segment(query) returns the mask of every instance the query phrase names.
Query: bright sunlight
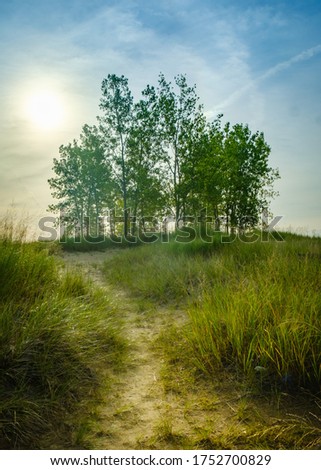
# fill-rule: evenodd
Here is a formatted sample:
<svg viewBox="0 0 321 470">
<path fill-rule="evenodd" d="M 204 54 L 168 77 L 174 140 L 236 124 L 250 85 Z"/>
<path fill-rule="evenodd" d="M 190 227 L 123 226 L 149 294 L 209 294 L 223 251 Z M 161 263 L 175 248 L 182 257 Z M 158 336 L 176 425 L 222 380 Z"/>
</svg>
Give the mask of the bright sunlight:
<svg viewBox="0 0 321 470">
<path fill-rule="evenodd" d="M 47 90 L 40 90 L 31 94 L 27 100 L 26 107 L 26 113 L 27 117 L 33 124 L 35 126 L 41 129 L 48 130 L 55 129 L 61 125 L 64 117 L 63 106 L 58 95 L 51 91 Z"/>
</svg>

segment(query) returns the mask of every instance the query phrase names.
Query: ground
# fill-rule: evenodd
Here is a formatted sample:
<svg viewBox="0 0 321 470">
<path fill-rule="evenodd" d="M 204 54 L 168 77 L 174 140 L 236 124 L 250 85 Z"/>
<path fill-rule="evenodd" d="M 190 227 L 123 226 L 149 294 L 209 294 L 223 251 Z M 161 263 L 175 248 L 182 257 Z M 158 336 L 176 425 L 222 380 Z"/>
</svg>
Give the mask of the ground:
<svg viewBox="0 0 321 470">
<path fill-rule="evenodd" d="M 128 342 L 128 361 L 123 371 L 114 378 L 112 389 L 106 392 L 106 401 L 100 409 L 95 428 L 95 449 L 186 449 L 237 448 L 295 448 L 305 436 L 300 426 L 299 435 L 288 442 L 287 429 L 296 432 L 296 418 L 302 423 L 303 417 L 292 414 L 299 410 L 297 400 L 291 405 L 292 397 L 284 393 L 276 397 L 257 394 L 234 376 L 227 373 L 214 377 L 203 377 L 188 356 L 192 354 L 185 340 L 183 332 L 188 325 L 188 316 L 182 307 L 156 304 L 132 297 L 129 293 L 109 285 L 101 270 L 102 264 L 116 254 L 118 249 L 104 252 L 63 253 L 66 269 L 79 269 L 97 286 L 105 290 L 115 303 L 123 325 L 123 333 Z"/>
</svg>

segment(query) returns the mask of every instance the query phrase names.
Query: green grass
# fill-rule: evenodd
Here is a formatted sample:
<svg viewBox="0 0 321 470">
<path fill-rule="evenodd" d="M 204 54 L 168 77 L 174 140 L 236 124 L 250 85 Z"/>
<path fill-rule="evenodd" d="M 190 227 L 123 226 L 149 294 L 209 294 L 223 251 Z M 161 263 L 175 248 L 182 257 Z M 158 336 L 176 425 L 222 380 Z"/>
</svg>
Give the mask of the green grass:
<svg viewBox="0 0 321 470">
<path fill-rule="evenodd" d="M 98 404 L 112 383 L 112 374 L 122 367 L 126 345 L 121 336 L 120 327 L 113 303 L 104 292 L 92 288 L 79 273 L 64 273 L 51 254 L 47 244 L 25 243 L 8 230 L 8 225 L 2 227 L 0 245 L 0 449 L 82 448 L 91 445 L 88 441 L 90 424 Z"/>
<path fill-rule="evenodd" d="M 188 323 L 182 327 L 178 325 L 164 329 L 155 342 L 155 348 L 162 354 L 163 364 L 161 375 L 165 396 L 164 402 L 169 401 L 168 409 L 165 408 L 159 420 L 155 425 L 153 435 L 143 443 L 145 447 L 157 449 L 227 449 L 319 449 L 321 444 L 320 402 L 315 395 L 308 393 L 296 394 L 292 396 L 288 393 L 272 394 L 259 393 L 241 378 L 226 370 L 214 371 L 210 374 L 203 374 L 196 366 L 193 351 L 193 346 L 188 339 Z"/>
<path fill-rule="evenodd" d="M 234 264 L 230 270 L 228 282 L 221 278 L 211 287 L 204 289 L 202 296 L 189 310 L 192 323 L 191 338 L 200 367 L 209 372 L 224 367 L 229 367 L 242 371 L 249 377 L 257 378 L 266 386 L 270 383 L 285 389 L 292 389 L 302 386 L 320 392 L 321 378 L 321 259 L 321 242 L 305 240 L 288 244 L 268 244 L 265 254 L 257 253 L 256 245 L 241 245 L 232 247 Z"/>
<path fill-rule="evenodd" d="M 63 237 L 59 242 L 59 244 L 64 251 L 73 252 L 103 251 L 107 249 L 112 250 L 110 249 L 128 248 L 140 246 L 143 242 L 143 237 L 140 238 L 136 237 L 129 236 L 125 239 L 120 236 L 116 235 L 112 237 L 105 236 L 95 237 Z"/>
<path fill-rule="evenodd" d="M 247 243 L 237 240 L 232 243 L 220 243 L 216 237 L 213 243 L 205 243 L 199 240 L 188 243 L 178 243 L 173 240 L 167 244 L 146 245 L 130 250 L 122 251 L 105 264 L 104 270 L 109 282 L 127 287 L 136 296 L 155 301 L 187 306 L 191 324 L 187 337 L 192 347 L 195 361 L 200 370 L 209 374 L 224 369 L 231 371 L 260 385 L 262 390 L 277 389 L 283 391 L 298 390 L 301 386 L 320 393 L 321 381 L 321 239 L 298 236 L 290 234 L 282 234 L 284 241 L 280 242 L 273 240 Z"/>
<path fill-rule="evenodd" d="M 177 425 L 170 415 L 170 409 L 154 427 L 154 436 L 151 442 L 143 444 L 155 448 L 279 448 L 319 448 L 321 442 L 319 417 L 321 380 L 321 239 L 283 234 L 284 242 L 268 241 L 222 243 L 218 233 L 210 244 L 198 239 L 187 243 L 177 243 L 177 234 L 172 234 L 168 243 L 117 244 L 101 246 L 102 250 L 123 247 L 107 260 L 103 269 L 109 284 L 128 289 L 134 296 L 137 307 L 151 315 L 157 315 L 159 303 L 175 317 L 175 308 L 185 309 L 190 319 L 185 326 L 164 329 L 155 346 L 160 349 L 164 359 L 162 382 L 165 393 L 179 397 L 193 433 L 186 432 Z M 96 412 L 99 403 L 106 399 L 106 390 L 112 392 L 113 381 L 124 364 L 126 345 L 122 338 L 118 310 L 104 290 L 95 289 L 79 272 L 65 271 L 53 255 L 63 249 L 88 250 L 87 244 L 64 246 L 57 243 L 24 243 L 25 232 L 23 226 L 15 227 L 8 221 L 2 221 L 0 243 L 0 449 L 89 448 L 92 444 L 89 439 L 98 423 Z M 194 409 L 201 403 L 203 409 L 213 410 L 211 421 L 194 429 Z M 269 404 L 273 412 L 265 422 L 266 406 L 262 405 L 262 416 L 254 418 L 254 411 L 261 407 L 249 397 L 258 391 L 260 399 Z M 224 408 L 233 409 L 229 426 L 222 429 L 213 422 L 226 414 Z M 243 400 L 230 403 L 236 388 Z M 290 409 L 288 399 L 295 400 Z"/>
</svg>

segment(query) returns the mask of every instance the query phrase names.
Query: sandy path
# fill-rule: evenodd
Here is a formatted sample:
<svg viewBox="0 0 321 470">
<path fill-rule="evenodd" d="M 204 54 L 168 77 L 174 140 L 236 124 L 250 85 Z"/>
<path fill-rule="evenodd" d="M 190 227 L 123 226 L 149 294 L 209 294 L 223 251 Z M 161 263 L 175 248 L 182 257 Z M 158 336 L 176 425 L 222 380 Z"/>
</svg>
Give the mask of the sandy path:
<svg viewBox="0 0 321 470">
<path fill-rule="evenodd" d="M 166 310 L 160 308 L 151 312 L 139 310 L 124 292 L 118 291 L 116 300 L 118 309 L 124 322 L 124 333 L 129 344 L 129 365 L 123 373 L 114 378 L 116 383 L 113 387 L 113 395 L 101 413 L 101 429 L 99 433 L 99 447 L 107 449 L 133 449 L 142 448 L 143 443 L 150 439 L 155 432 L 155 425 L 161 420 L 165 403 L 165 397 L 160 376 L 163 360 L 160 354 L 154 346 L 158 335 L 173 320 Z M 100 270 L 102 263 L 114 256 L 118 250 L 104 252 L 64 253 L 63 258 L 67 268 L 80 269 L 98 285 L 110 292 L 114 293 L 103 277 Z M 184 314 L 180 312 L 176 317 L 176 321 L 183 321 Z"/>
</svg>

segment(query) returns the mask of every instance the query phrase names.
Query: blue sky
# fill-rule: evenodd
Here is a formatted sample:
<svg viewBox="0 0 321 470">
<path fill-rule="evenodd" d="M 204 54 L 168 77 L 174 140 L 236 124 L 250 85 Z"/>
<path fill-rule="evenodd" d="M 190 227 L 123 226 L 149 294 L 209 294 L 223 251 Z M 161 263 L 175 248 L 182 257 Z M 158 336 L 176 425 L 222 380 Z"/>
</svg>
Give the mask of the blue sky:
<svg viewBox="0 0 321 470">
<path fill-rule="evenodd" d="M 55 0 L 9 0 L 0 4 L 0 107 L 0 210 L 4 211 L 12 202 L 20 209 L 41 216 L 46 215 L 46 209 L 51 200 L 47 179 L 51 176 L 52 158 L 58 156 L 58 147 L 78 137 L 83 123 L 93 124 L 99 111 L 100 87 L 102 80 L 110 73 L 123 74 L 128 77 L 131 88 L 138 99 L 146 84 L 156 84 L 159 72 L 163 72 L 168 80 L 177 74 L 185 73 L 190 83 L 195 84 L 209 120 L 222 112 L 226 121 L 248 123 L 253 131 L 262 130 L 272 150 L 270 160 L 272 166 L 280 169 L 281 179 L 276 186 L 281 195 L 272 203 L 273 214 L 283 216 L 281 226 L 297 231 L 321 233 L 321 5 L 319 1 L 264 1 L 167 0 L 163 1 Z M 56 126 L 45 130 L 30 119 L 25 104 L 30 96 L 43 89 L 51 91 L 59 102 L 64 114 Z"/>
</svg>

